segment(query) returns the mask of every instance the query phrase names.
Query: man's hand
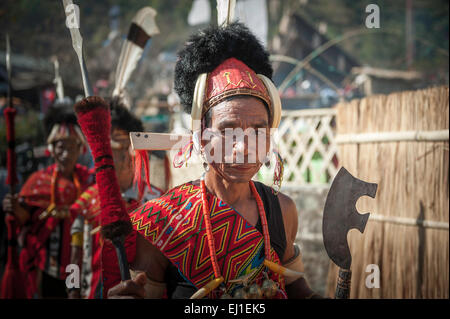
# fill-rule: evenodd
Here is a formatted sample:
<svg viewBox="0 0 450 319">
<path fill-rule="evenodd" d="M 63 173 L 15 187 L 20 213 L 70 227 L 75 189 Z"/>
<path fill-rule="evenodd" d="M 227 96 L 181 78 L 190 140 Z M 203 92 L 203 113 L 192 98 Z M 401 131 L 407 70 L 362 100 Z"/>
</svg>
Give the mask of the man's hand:
<svg viewBox="0 0 450 319">
<path fill-rule="evenodd" d="M 147 280 L 145 272 L 140 273 L 132 280 L 123 281 L 109 290 L 107 295 L 108 299 L 143 299 L 145 296 L 145 291 L 144 286 Z"/>
<path fill-rule="evenodd" d="M 18 198 L 18 194 L 14 194 L 12 195 L 8 193 L 5 196 L 2 203 L 2 207 L 4 212 L 14 215 L 19 225 L 24 225 L 26 221 L 30 218 L 30 215 L 28 211 L 19 204 Z"/>
<path fill-rule="evenodd" d="M 11 194 L 9 193 L 5 195 L 5 196 L 2 203 L 3 210 L 4 212 L 12 214 L 14 212 L 18 205 L 18 194 Z"/>
</svg>

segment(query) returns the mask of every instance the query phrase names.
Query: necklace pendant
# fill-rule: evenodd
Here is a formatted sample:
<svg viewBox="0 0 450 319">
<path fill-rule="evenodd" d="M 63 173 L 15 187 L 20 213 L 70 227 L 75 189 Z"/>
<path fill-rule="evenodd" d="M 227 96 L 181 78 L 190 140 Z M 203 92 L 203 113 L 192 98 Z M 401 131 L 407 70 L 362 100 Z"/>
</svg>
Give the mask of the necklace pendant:
<svg viewBox="0 0 450 319">
<path fill-rule="evenodd" d="M 264 297 L 269 299 L 273 298 L 276 294 L 278 290 L 278 284 L 273 281 L 274 280 L 269 279 L 265 279 L 262 284 L 261 290 Z"/>
<path fill-rule="evenodd" d="M 254 283 L 248 289 L 247 295 L 248 299 L 262 299 L 263 294 L 262 293 L 261 287 L 258 284 Z"/>
<path fill-rule="evenodd" d="M 240 288 L 235 291 L 233 295 L 233 299 L 248 299 L 247 294 L 247 293 L 244 287 L 242 288 Z"/>
<path fill-rule="evenodd" d="M 228 293 L 227 293 L 225 285 L 222 282 L 220 289 L 221 294 L 220 299 L 232 299 L 232 296 Z"/>
</svg>

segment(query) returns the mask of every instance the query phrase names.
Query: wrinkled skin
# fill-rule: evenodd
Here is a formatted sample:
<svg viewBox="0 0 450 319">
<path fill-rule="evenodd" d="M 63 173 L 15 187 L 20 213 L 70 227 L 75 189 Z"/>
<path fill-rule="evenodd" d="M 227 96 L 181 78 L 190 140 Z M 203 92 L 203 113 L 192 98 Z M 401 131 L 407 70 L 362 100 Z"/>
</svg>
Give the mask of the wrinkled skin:
<svg viewBox="0 0 450 319">
<path fill-rule="evenodd" d="M 212 157 L 210 163 L 216 174 L 220 176 L 230 183 L 241 184 L 241 183 L 248 184 L 249 180 L 258 172 L 262 164 L 261 160 L 258 156 L 258 151 L 264 155 L 268 153 L 270 145 L 270 130 L 268 113 L 265 106 L 259 99 L 250 97 L 239 97 L 220 103 L 212 109 L 212 119 L 209 131 L 217 132 L 219 133 L 205 140 L 206 132 L 203 135 L 202 145 L 205 153 L 208 154 L 209 148 L 213 158 L 217 151 L 222 160 L 216 162 Z M 232 129 L 245 134 L 242 138 L 235 138 L 225 135 Z M 264 148 L 259 151 L 259 147 Z"/>
</svg>

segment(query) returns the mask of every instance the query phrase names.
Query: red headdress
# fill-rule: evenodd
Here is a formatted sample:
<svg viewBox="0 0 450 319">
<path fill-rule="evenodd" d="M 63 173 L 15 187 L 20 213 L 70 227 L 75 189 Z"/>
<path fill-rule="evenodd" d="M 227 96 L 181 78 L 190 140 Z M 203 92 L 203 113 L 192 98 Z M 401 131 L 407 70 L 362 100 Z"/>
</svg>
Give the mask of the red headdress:
<svg viewBox="0 0 450 319">
<path fill-rule="evenodd" d="M 245 95 L 258 97 L 264 101 L 270 110 L 272 119 L 273 114 L 271 98 L 265 86 L 262 81 L 255 72 L 242 62 L 234 58 L 229 58 L 223 62 L 213 71 L 208 75 L 206 85 L 205 100 L 203 104 L 203 115 L 211 108 L 227 97 L 235 95 Z"/>
<path fill-rule="evenodd" d="M 276 88 L 270 79 L 262 74 L 258 74 L 241 61 L 235 58 L 228 58 L 218 66 L 210 73 L 203 73 L 198 76 L 193 96 L 191 113 L 192 123 L 192 130 L 194 134 L 200 130 L 200 122 L 205 113 L 211 108 L 230 96 L 253 96 L 262 100 L 268 108 L 271 125 L 272 129 L 278 127 L 281 116 L 281 101 Z"/>
</svg>

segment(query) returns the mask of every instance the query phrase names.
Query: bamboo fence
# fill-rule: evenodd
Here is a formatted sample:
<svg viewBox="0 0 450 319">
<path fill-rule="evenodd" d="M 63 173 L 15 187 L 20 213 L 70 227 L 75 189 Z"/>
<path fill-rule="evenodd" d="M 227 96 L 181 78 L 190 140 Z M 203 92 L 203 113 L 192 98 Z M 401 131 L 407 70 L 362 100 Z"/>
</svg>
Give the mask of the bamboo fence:
<svg viewBox="0 0 450 319">
<path fill-rule="evenodd" d="M 360 213 L 371 212 L 364 234 L 355 230 L 349 231 L 348 240 L 352 256 L 352 276 L 351 298 L 449 298 L 449 145 L 448 140 L 449 118 L 449 87 L 437 87 L 423 90 L 373 96 L 337 105 L 337 140 L 339 147 L 339 162 L 356 177 L 368 182 L 378 183 L 378 191 L 375 199 L 364 197 L 358 201 L 357 208 Z M 334 297 L 338 267 L 330 262 L 326 295 Z M 368 288 L 366 282 L 373 271 L 365 272 L 369 264 L 377 265 L 380 272 L 379 288 Z M 378 140 L 372 133 L 382 133 L 384 137 Z"/>
<path fill-rule="evenodd" d="M 311 109 L 283 111 L 280 125 L 276 134 L 275 145 L 282 157 L 284 162 L 283 186 L 295 187 L 302 185 L 326 185 L 330 183 L 338 171 L 337 166 L 337 146 L 335 140 L 335 109 L 321 108 L 323 109 Z M 257 177 L 259 181 L 264 182 L 270 185 L 273 179 L 274 163 L 269 167 L 262 166 Z"/>
</svg>

